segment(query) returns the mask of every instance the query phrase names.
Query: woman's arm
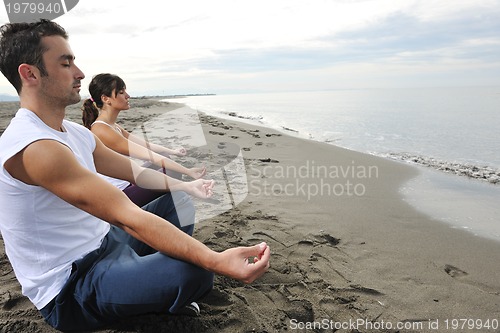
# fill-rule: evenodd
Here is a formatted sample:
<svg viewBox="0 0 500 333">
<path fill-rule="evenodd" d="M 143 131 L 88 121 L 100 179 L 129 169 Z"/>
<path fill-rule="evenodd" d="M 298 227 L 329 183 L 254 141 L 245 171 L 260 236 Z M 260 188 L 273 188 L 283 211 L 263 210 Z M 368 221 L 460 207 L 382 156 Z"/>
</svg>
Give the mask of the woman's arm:
<svg viewBox="0 0 500 333">
<path fill-rule="evenodd" d="M 124 156 L 106 147 L 96 135 L 96 147 L 94 151 L 94 157 L 96 169 L 101 174 L 115 178 L 126 180 L 143 188 L 161 191 L 184 191 L 196 197 L 204 199 L 211 197 L 214 184 L 213 180 L 198 179 L 190 182 L 186 182 L 176 179 L 157 171 L 139 166 L 138 164 Z"/>
<path fill-rule="evenodd" d="M 146 160 L 151 162 L 160 168 L 164 168 L 187 175 L 194 179 L 202 178 L 206 173 L 206 168 L 187 168 L 174 161 L 159 154 L 158 153 L 132 141 L 121 135 L 107 125 L 97 123 L 92 126 L 92 132 L 109 148 L 120 154 L 143 160 Z M 132 134 L 126 135 L 130 138 Z"/>
<path fill-rule="evenodd" d="M 130 133 L 120 126 L 119 127 L 125 137 L 129 140 L 160 154 L 164 154 L 180 156 L 185 156 L 187 152 L 185 148 L 173 149 L 156 144 L 149 142 L 144 139 L 140 137 Z"/>
</svg>

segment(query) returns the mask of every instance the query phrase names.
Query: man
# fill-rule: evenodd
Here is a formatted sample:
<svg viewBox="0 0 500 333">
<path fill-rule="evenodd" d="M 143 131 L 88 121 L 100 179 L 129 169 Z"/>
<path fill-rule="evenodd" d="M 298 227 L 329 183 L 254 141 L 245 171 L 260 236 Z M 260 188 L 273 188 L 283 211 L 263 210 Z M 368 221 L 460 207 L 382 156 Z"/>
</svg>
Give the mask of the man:
<svg viewBox="0 0 500 333">
<path fill-rule="evenodd" d="M 124 157 L 108 149 L 88 130 L 64 119 L 65 107 L 79 101 L 80 81 L 85 77 L 77 66 L 64 29 L 55 23 L 44 20 L 36 23 L 8 24 L 1 27 L 0 52 L 0 69 L 19 93 L 21 108 L 0 138 L 0 226 L 7 254 L 25 294 L 36 306 L 50 325 L 61 330 L 81 330 L 95 328 L 127 316 L 150 312 L 182 313 L 212 288 L 214 272 L 250 284 L 269 268 L 270 248 L 264 243 L 249 247 L 231 248 L 218 254 L 190 236 L 194 225 L 180 228 L 180 219 L 193 220 L 193 211 L 188 197 L 179 199 L 174 209 L 170 192 L 142 208 L 137 207 L 119 190 L 101 178 L 96 173 L 126 180 L 146 188 L 166 188 L 172 191 L 182 191 L 204 198 L 211 196 L 213 181 L 202 180 L 186 183 L 173 180 L 158 172 L 140 167 Z"/>
</svg>

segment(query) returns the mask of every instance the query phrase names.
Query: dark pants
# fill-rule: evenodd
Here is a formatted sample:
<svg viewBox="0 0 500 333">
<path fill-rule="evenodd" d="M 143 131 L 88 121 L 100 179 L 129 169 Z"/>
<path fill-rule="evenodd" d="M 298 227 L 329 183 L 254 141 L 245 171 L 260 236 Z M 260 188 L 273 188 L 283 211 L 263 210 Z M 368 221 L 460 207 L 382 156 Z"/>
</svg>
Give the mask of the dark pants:
<svg viewBox="0 0 500 333">
<path fill-rule="evenodd" d="M 85 330 L 97 328 L 129 316 L 150 313 L 175 313 L 187 304 L 200 298 L 210 291 L 213 285 L 213 274 L 194 265 L 170 257 L 156 251 L 147 245 L 137 240 L 119 228 L 113 226 L 100 247 L 83 258 L 74 262 L 71 276 L 57 297 L 40 311 L 50 325 L 60 330 Z M 172 196 L 168 193 L 142 208 L 164 218 L 191 236 L 194 228 L 194 208 L 189 197 L 185 193 L 183 199 L 176 198 L 175 209 Z M 193 221 L 188 225 L 179 222 L 189 220 Z"/>
</svg>

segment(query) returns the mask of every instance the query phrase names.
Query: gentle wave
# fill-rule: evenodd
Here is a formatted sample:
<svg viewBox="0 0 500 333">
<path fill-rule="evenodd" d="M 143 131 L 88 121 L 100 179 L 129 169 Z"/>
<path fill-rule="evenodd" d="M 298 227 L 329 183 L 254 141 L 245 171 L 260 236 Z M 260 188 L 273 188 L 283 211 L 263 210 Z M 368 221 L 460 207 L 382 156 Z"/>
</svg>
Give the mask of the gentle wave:
<svg viewBox="0 0 500 333">
<path fill-rule="evenodd" d="M 488 166 L 480 166 L 468 163 L 462 163 L 439 160 L 432 157 L 421 156 L 408 153 L 390 153 L 388 154 L 380 154 L 380 156 L 400 161 L 403 161 L 425 166 L 448 173 L 475 179 L 486 181 L 492 184 L 500 184 L 500 168 L 495 168 Z"/>
<path fill-rule="evenodd" d="M 496 168 L 489 166 L 483 166 L 470 163 L 461 163 L 453 161 L 440 160 L 432 157 L 425 156 L 408 153 L 399 153 L 394 152 L 390 153 L 373 153 L 374 155 L 395 160 L 407 162 L 424 166 L 448 173 L 489 182 L 489 183 L 500 185 L 500 168 Z M 259 121 L 259 123 L 265 125 L 262 121 L 264 117 L 258 116 L 259 117 L 244 116 L 240 115 L 235 112 L 227 112 L 226 115 L 230 117 L 252 121 Z M 286 132 L 284 133 L 299 135 L 304 134 L 292 128 L 281 126 L 280 130 Z M 336 144 L 335 140 L 324 140 L 325 143 Z M 309 134 L 309 139 L 316 140 L 313 136 Z"/>
</svg>

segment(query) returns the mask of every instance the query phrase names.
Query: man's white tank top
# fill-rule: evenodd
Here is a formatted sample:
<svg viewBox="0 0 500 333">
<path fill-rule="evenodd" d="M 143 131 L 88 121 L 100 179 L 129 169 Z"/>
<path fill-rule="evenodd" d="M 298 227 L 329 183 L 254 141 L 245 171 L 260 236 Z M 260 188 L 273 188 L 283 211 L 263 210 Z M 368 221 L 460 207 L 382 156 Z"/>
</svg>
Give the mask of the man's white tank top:
<svg viewBox="0 0 500 333">
<path fill-rule="evenodd" d="M 63 124 L 64 132 L 56 131 L 49 127 L 34 113 L 26 109 L 20 109 L 0 138 L 0 229 L 5 245 L 5 249 L 24 294 L 40 309 L 49 303 L 60 291 L 69 277 L 73 262 L 99 247 L 110 228 L 109 224 L 73 206 L 42 187 L 29 185 L 12 177 L 4 168 L 5 162 L 32 143 L 39 140 L 55 140 L 71 149 L 79 163 L 92 172 L 96 172 L 93 156 L 95 141 L 93 134 L 82 126 L 64 119 Z"/>
</svg>

